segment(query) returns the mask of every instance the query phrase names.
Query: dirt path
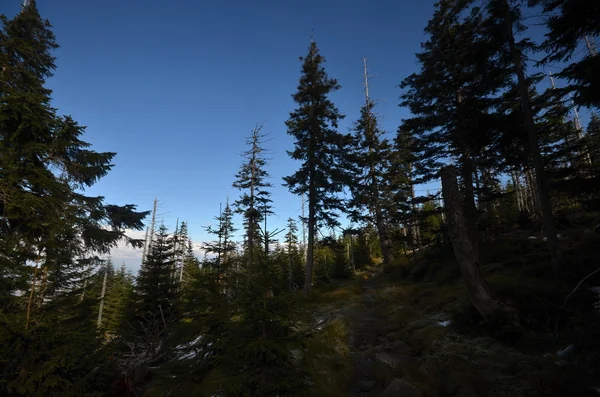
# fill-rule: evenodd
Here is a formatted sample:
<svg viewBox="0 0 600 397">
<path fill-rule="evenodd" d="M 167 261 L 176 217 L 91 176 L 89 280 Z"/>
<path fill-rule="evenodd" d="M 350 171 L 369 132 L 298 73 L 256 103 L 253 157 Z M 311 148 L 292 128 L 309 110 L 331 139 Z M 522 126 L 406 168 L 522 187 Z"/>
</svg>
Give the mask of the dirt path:
<svg viewBox="0 0 600 397">
<path fill-rule="evenodd" d="M 406 344 L 398 339 L 398 325 L 389 323 L 387 313 L 389 303 L 380 294 L 387 285 L 381 276 L 375 276 L 363 282 L 361 291 L 360 304 L 343 314 L 350 330 L 350 343 L 352 351 L 354 373 L 349 390 L 352 396 L 381 396 L 389 381 L 390 376 L 411 360 L 410 349 Z"/>
</svg>

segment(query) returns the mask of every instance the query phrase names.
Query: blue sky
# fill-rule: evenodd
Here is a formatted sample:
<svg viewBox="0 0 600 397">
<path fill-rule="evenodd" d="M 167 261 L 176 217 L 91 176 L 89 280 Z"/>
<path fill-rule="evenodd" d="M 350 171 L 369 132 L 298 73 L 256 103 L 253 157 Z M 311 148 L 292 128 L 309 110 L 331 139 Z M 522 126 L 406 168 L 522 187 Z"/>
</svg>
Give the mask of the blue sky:
<svg viewBox="0 0 600 397">
<path fill-rule="evenodd" d="M 203 227 L 211 223 L 227 196 L 232 202 L 239 194 L 230 186 L 240 165 L 245 138 L 257 123 L 264 123 L 263 131 L 269 133 L 270 165 L 276 216 L 271 220 L 273 227 L 282 227 L 288 217 L 298 216 L 302 201 L 281 186 L 281 178 L 293 172 L 297 166 L 285 153 L 294 145 L 283 124 L 294 107 L 291 94 L 295 91 L 300 73 L 299 57 L 306 54 L 312 33 L 326 60 L 327 72 L 343 86 L 331 99 L 347 117 L 339 126 L 345 132 L 357 117 L 364 98 L 362 80 L 362 58 L 367 57 L 371 74 L 370 93 L 377 100 L 382 126 L 392 134 L 407 111 L 398 107 L 401 80 L 417 69 L 414 54 L 419 50 L 424 28 L 433 11 L 434 0 L 403 2 L 384 0 L 229 1 L 155 0 L 106 1 L 37 0 L 41 14 L 51 22 L 61 48 L 56 52 L 58 69 L 48 85 L 54 90 L 54 104 L 62 114 L 70 114 L 81 124 L 87 126 L 86 138 L 98 151 L 117 151 L 114 170 L 88 192 L 106 196 L 107 201 L 120 204 L 135 203 L 144 211 L 151 208 L 154 197 L 160 199 L 162 219 L 172 229 L 177 217 L 188 221 L 193 240 L 199 242 L 206 239 Z M 19 9 L 21 0 L 2 0 L 1 12 L 12 17 Z"/>
</svg>

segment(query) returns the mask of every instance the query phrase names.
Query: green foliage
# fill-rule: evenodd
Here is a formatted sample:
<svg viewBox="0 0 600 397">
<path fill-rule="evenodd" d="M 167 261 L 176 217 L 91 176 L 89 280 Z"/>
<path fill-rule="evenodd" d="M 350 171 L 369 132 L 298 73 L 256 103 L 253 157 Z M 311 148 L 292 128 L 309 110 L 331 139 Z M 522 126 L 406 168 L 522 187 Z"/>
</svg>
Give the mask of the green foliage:
<svg viewBox="0 0 600 397">
<path fill-rule="evenodd" d="M 126 316 L 131 304 L 133 303 L 133 295 L 134 291 L 133 276 L 129 270 L 124 265 L 109 279 L 108 283 L 103 314 L 103 328 L 108 335 L 117 335 L 124 329 Z"/>
<path fill-rule="evenodd" d="M 530 3 L 542 6 L 545 23 L 548 30 L 543 46 L 547 53 L 544 61 L 567 61 L 567 66 L 557 75 L 568 80 L 570 84 L 565 91 L 575 91 L 575 101 L 580 105 L 600 108 L 599 83 L 597 75 L 594 71 L 600 67 L 600 56 L 596 54 L 587 54 L 581 58 L 572 60 L 580 44 L 582 38 L 592 40 L 600 34 L 600 7 L 597 1 L 591 0 L 530 0 Z"/>
<path fill-rule="evenodd" d="M 260 240 L 261 222 L 265 219 L 267 215 L 272 214 L 272 208 L 269 188 L 273 185 L 267 181 L 269 174 L 266 170 L 266 160 L 263 154 L 265 150 L 262 146 L 265 135 L 260 132 L 262 127 L 258 126 L 253 131 L 247 142 L 249 149 L 243 153 L 244 161 L 240 170 L 236 176 L 236 180 L 232 186 L 242 191 L 242 196 L 232 204 L 238 213 L 243 214 L 246 231 L 246 254 L 249 265 L 261 251 L 257 244 Z"/>
</svg>

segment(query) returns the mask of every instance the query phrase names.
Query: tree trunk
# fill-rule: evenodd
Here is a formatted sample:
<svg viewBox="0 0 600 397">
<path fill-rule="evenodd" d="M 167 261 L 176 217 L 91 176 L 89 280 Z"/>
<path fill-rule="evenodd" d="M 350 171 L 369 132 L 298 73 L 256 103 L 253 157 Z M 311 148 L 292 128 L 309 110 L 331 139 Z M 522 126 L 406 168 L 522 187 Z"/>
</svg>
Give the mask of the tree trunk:
<svg viewBox="0 0 600 397">
<path fill-rule="evenodd" d="M 26 317 L 25 329 L 27 330 L 29 326 L 31 312 L 32 304 L 34 299 L 35 293 L 35 289 L 37 278 L 38 266 L 39 260 L 39 256 L 36 260 L 36 265 L 34 269 L 34 271 L 32 285 L 28 302 Z"/>
<path fill-rule="evenodd" d="M 417 211 L 418 209 L 415 203 L 415 192 L 414 185 L 412 177 L 412 164 L 409 163 L 408 168 L 410 188 L 410 192 L 412 215 L 412 225 L 411 236 L 413 240 L 413 253 L 420 245 L 420 232 L 419 223 L 417 215 Z"/>
<path fill-rule="evenodd" d="M 521 191 L 520 184 L 518 181 L 515 171 L 511 171 L 511 176 L 513 184 L 513 188 L 516 196 L 517 203 L 517 207 L 519 211 L 519 212 L 523 211 L 524 207 L 522 203 L 521 196 Z"/>
<path fill-rule="evenodd" d="M 463 191 L 463 199 L 464 213 L 467 224 L 469 236 L 474 254 L 475 254 L 477 259 L 479 259 L 479 230 L 477 220 L 477 209 L 475 204 L 473 184 L 473 167 L 472 160 L 468 152 L 463 155 L 461 171 L 464 186 Z"/>
<path fill-rule="evenodd" d="M 383 259 L 383 264 L 392 264 L 394 257 L 392 243 L 387 232 L 387 228 L 380 209 L 377 204 L 375 211 L 376 225 L 379 237 L 380 248 L 382 253 Z"/>
<path fill-rule="evenodd" d="M 105 272 L 103 280 L 102 288 L 101 293 L 99 311 L 97 321 L 97 327 L 100 328 L 102 323 L 102 319 L 103 313 L 104 304 L 106 289 L 108 269 L 106 269 Z"/>
<path fill-rule="evenodd" d="M 510 7 L 508 0 L 502 0 L 505 12 L 506 26 L 509 42 L 510 51 L 512 56 L 518 81 L 519 88 L 525 120 L 525 126 L 527 130 L 532 159 L 535 170 L 538 196 L 542 213 L 542 220 L 547 241 L 547 245 L 550 253 L 551 265 L 555 274 L 559 272 L 560 252 L 558 244 L 558 240 L 552 212 L 552 206 L 542 157 L 532 109 L 529 96 L 529 92 L 521 56 L 521 51 L 516 47 L 513 31 L 513 22 L 511 18 Z"/>
<path fill-rule="evenodd" d="M 463 276 L 472 303 L 483 318 L 488 322 L 496 316 L 500 308 L 497 302 L 493 299 L 489 288 L 480 270 L 478 258 L 473 249 L 467 225 L 463 212 L 461 196 L 459 192 L 454 166 L 443 167 L 440 173 L 442 181 L 442 189 L 444 201 L 444 207 L 446 214 L 450 238 L 452 242 L 455 255 Z"/>
<path fill-rule="evenodd" d="M 308 203 L 309 208 L 308 221 L 308 237 L 306 261 L 306 270 L 304 291 L 307 295 L 310 294 L 312 285 L 312 276 L 314 264 L 314 245 L 316 226 L 315 190 L 314 183 L 314 178 L 311 172 L 309 184 Z"/>
<path fill-rule="evenodd" d="M 525 178 L 527 194 L 527 198 L 531 207 L 531 214 L 537 217 L 540 213 L 536 191 L 537 191 L 535 181 L 532 170 L 528 169 L 525 174 Z"/>
</svg>

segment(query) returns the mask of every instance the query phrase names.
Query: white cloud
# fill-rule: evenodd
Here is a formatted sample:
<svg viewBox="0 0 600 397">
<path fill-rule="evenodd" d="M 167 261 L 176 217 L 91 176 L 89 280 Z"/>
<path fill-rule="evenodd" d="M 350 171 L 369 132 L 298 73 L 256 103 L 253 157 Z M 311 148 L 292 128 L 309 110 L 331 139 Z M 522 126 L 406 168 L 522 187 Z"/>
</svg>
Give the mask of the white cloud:
<svg viewBox="0 0 600 397">
<path fill-rule="evenodd" d="M 132 247 L 131 245 L 127 245 L 123 242 L 120 242 L 117 247 L 112 249 L 110 254 L 115 267 L 120 267 L 122 263 L 135 274 L 138 271 L 141 264 L 143 249 L 141 248 L 137 249 Z M 201 248 L 203 243 L 196 242 L 192 242 L 194 254 L 200 259 L 202 259 L 204 255 L 204 250 Z M 145 231 L 140 231 L 128 230 L 126 233 L 128 237 L 143 240 L 145 236 Z"/>
</svg>

